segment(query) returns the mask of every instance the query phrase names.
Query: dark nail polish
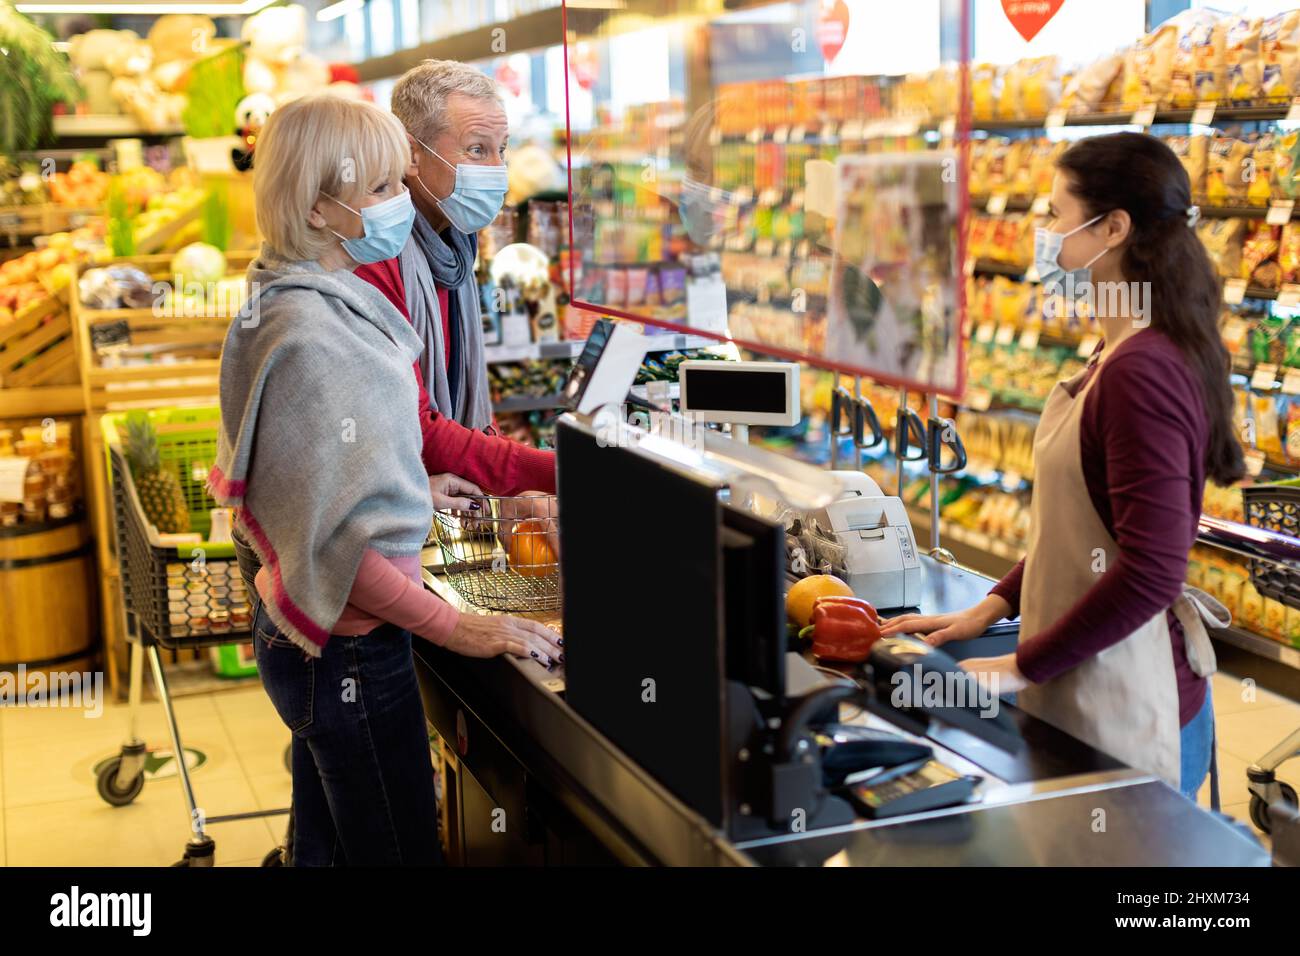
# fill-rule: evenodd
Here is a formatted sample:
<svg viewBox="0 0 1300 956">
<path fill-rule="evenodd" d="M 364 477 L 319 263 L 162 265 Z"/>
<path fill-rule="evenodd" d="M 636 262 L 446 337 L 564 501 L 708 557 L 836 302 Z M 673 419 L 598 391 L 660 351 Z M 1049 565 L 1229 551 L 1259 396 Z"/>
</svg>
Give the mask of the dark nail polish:
<svg viewBox="0 0 1300 956">
<path fill-rule="evenodd" d="M 531 655 L 534 659 L 538 659 L 539 657 L 538 652 L 534 651 L 531 651 Z"/>
<path fill-rule="evenodd" d="M 556 642 L 558 646 L 564 646 L 564 642 L 563 638 L 559 638 Z"/>
<path fill-rule="evenodd" d="M 560 654 L 558 658 L 559 663 L 564 663 L 566 657 L 562 654 Z"/>
<path fill-rule="evenodd" d="M 481 506 L 478 502 L 471 502 L 470 507 L 473 510 L 480 510 Z"/>
</svg>

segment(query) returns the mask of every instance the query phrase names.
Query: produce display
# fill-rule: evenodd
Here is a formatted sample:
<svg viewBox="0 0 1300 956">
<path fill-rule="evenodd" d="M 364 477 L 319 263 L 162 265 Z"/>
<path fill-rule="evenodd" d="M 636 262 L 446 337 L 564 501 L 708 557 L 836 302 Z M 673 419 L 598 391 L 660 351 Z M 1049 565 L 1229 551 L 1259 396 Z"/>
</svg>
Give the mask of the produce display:
<svg viewBox="0 0 1300 956">
<path fill-rule="evenodd" d="M 72 426 L 70 422 L 48 419 L 40 424 L 16 429 L 0 427 L 0 469 L 18 468 L 23 475 L 21 497 L 15 496 L 13 501 L 0 498 L 0 529 L 70 517 L 76 509 L 79 496 L 76 457 L 72 448 Z"/>
<path fill-rule="evenodd" d="M 53 234 L 47 238 L 43 247 L 0 264 L 0 329 L 12 321 L 19 310 L 32 303 L 63 291 L 71 281 L 73 265 L 94 254 L 102 234 L 102 227 L 89 226 L 70 232 Z"/>
</svg>

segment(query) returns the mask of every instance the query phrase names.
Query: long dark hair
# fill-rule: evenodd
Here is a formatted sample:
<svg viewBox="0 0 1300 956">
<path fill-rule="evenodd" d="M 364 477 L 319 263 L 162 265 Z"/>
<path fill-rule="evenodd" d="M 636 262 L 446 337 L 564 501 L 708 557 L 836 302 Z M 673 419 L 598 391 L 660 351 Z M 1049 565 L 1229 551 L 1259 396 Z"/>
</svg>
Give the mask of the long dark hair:
<svg viewBox="0 0 1300 956">
<path fill-rule="evenodd" d="M 1175 153 L 1163 141 L 1146 134 L 1126 132 L 1081 139 L 1062 154 L 1057 167 L 1068 175 L 1069 191 L 1084 203 L 1089 218 L 1122 209 L 1131 217 L 1131 232 L 1122 252 L 1121 269 L 1127 282 L 1149 283 L 1148 307 L 1151 325 L 1176 344 L 1197 378 L 1210 433 L 1205 455 L 1206 477 L 1225 487 L 1245 475 L 1243 453 L 1233 428 L 1233 398 L 1229 380 L 1230 360 L 1218 328 L 1222 295 L 1219 277 L 1188 218 L 1191 199 L 1189 177 Z"/>
</svg>

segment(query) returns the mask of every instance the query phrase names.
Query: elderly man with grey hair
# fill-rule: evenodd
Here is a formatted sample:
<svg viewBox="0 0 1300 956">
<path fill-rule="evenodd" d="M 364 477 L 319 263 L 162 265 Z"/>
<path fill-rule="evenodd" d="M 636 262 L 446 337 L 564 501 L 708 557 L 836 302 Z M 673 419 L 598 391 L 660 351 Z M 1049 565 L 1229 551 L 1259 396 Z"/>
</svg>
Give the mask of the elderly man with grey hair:
<svg viewBox="0 0 1300 956">
<path fill-rule="evenodd" d="M 555 492 L 554 455 L 491 434 L 492 412 L 483 344 L 480 298 L 474 271 L 478 232 L 496 217 L 507 191 L 505 153 L 509 132 L 506 114 L 494 81 L 477 69 L 454 61 L 428 60 L 404 74 L 392 90 L 391 109 L 406 129 L 411 155 L 404 177 L 417 211 L 411 237 L 397 258 L 357 268 L 356 274 L 381 290 L 408 318 L 426 346 L 416 369 L 427 390 L 427 404 L 421 404 L 425 465 L 430 474 L 439 476 L 434 506 L 465 506 L 458 496 L 486 492 L 514 496 L 525 490 Z"/>
</svg>

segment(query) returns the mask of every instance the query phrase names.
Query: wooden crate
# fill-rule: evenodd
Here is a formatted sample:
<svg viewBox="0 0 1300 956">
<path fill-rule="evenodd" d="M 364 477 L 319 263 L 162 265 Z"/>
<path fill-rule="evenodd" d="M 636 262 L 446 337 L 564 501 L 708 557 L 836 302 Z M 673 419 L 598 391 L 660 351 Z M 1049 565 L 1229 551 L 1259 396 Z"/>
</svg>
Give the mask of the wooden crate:
<svg viewBox="0 0 1300 956">
<path fill-rule="evenodd" d="M 90 217 L 102 214 L 102 210 L 94 208 L 70 207 L 52 203 L 0 207 L 0 236 L 7 236 L 13 244 L 21 237 L 30 237 L 71 230 L 82 226 Z"/>
<path fill-rule="evenodd" d="M 0 327 L 0 388 L 24 388 L 75 384 L 79 378 L 69 310 L 58 296 L 51 296 L 29 304 L 19 311 L 12 322 Z"/>
</svg>

